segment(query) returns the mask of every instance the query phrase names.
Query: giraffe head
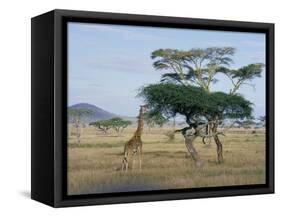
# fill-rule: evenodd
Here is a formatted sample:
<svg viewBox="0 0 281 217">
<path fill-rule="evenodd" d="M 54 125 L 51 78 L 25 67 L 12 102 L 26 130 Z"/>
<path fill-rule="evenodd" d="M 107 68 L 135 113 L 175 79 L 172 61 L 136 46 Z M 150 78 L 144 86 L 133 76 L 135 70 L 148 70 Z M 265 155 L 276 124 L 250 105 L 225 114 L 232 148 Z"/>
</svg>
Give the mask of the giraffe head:
<svg viewBox="0 0 281 217">
<path fill-rule="evenodd" d="M 142 113 L 146 112 L 147 106 L 148 105 L 140 105 L 140 110 Z"/>
</svg>

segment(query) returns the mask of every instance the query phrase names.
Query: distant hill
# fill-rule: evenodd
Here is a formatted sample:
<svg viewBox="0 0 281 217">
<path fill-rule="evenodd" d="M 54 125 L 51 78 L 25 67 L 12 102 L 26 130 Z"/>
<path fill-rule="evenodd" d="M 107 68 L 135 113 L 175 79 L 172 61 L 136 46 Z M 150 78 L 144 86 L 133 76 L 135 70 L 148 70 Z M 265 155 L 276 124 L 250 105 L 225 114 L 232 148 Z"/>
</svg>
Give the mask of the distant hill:
<svg viewBox="0 0 281 217">
<path fill-rule="evenodd" d="M 93 111 L 93 114 L 88 115 L 81 118 L 81 122 L 84 123 L 89 123 L 95 121 L 103 120 L 107 120 L 115 117 L 119 117 L 125 120 L 127 120 L 131 121 L 133 125 L 136 125 L 137 123 L 137 117 L 123 116 L 112 113 L 101 108 L 95 105 L 87 103 L 79 103 L 71 106 L 68 108 L 81 109 L 87 109 Z M 183 125 L 180 123 L 186 123 L 180 118 L 179 117 L 177 121 L 176 119 L 176 125 Z M 173 125 L 173 121 L 171 119 L 169 122 L 164 125 L 169 126 L 167 125 L 171 126 Z"/>
<path fill-rule="evenodd" d="M 81 121 L 85 123 L 88 123 L 94 121 L 110 119 L 114 117 L 120 117 L 120 116 L 113 113 L 111 113 L 107 111 L 103 110 L 103 109 L 91 104 L 85 103 L 81 103 L 70 106 L 69 108 L 80 109 L 86 109 L 94 111 L 92 112 L 94 113 L 81 118 Z"/>
</svg>

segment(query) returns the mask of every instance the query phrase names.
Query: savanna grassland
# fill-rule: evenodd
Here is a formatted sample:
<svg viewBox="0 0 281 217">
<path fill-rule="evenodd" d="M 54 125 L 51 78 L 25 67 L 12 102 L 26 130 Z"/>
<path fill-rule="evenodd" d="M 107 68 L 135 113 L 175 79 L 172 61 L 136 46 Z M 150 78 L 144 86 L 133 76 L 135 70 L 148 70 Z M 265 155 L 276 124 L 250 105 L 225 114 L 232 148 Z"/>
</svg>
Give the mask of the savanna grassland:
<svg viewBox="0 0 281 217">
<path fill-rule="evenodd" d="M 204 161 L 204 165 L 200 168 L 196 167 L 193 160 L 186 153 L 186 149 L 183 138 L 180 134 L 177 134 L 174 141 L 169 141 L 167 136 L 163 135 L 170 129 L 166 128 L 153 128 L 149 131 L 145 129 L 142 137 L 143 145 L 142 171 L 138 171 L 136 159 L 136 169 L 127 171 L 127 173 L 120 171 L 123 155 L 124 144 L 132 135 L 135 129 L 134 127 L 127 128 L 119 135 L 113 132 L 104 134 L 92 127 L 83 128 L 81 143 L 79 147 L 75 144 L 76 139 L 75 135 L 69 136 L 68 147 L 68 194 L 82 194 L 133 191 L 140 190 L 149 190 L 205 187 L 256 184 L 261 184 L 265 183 L 265 137 L 264 130 L 249 130 L 237 129 L 228 131 L 225 137 L 220 136 L 223 144 L 224 164 L 217 164 L 216 144 L 213 141 L 209 147 L 204 146 L 199 138 L 195 141 L 194 145 L 200 156 Z"/>
</svg>

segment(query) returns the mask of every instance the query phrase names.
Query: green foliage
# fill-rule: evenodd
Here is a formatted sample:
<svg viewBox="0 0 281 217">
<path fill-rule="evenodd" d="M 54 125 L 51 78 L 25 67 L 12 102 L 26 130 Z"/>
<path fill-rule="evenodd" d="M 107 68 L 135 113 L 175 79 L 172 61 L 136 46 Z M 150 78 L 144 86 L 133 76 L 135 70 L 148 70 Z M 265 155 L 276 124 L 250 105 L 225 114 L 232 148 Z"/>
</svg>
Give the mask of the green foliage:
<svg viewBox="0 0 281 217">
<path fill-rule="evenodd" d="M 144 119 L 146 123 L 149 127 L 155 127 L 153 126 L 157 125 L 161 127 L 169 120 L 167 119 L 159 112 L 158 112 L 149 111 L 144 114 Z"/>
<path fill-rule="evenodd" d="M 132 122 L 128 120 L 124 120 L 118 117 L 114 118 L 113 118 L 108 121 L 111 123 L 113 129 L 118 133 L 122 132 L 125 128 L 132 124 Z"/>
<path fill-rule="evenodd" d="M 255 64 L 250 64 L 242 67 L 236 70 L 228 70 L 226 73 L 226 74 L 230 79 L 233 85 L 233 89 L 230 90 L 230 93 L 233 94 L 243 85 L 250 85 L 252 84 L 248 83 L 250 81 L 254 79 L 254 78 L 261 77 L 262 70 L 264 66 L 264 64 L 257 63 Z"/>
<path fill-rule="evenodd" d="M 229 68 L 232 62 L 232 57 L 235 53 L 235 49 L 231 47 L 210 47 L 212 48 L 201 49 L 199 48 L 186 51 L 181 51 L 174 49 L 159 49 L 152 52 L 151 58 L 156 61 L 153 63 L 154 69 L 169 71 L 162 74 L 161 82 L 170 82 L 183 85 L 193 85 L 201 87 L 209 92 L 210 84 L 218 82 L 215 76 L 218 73 L 222 73 L 229 77 L 234 87 L 230 91 L 231 94 L 235 94 L 242 84 L 252 85 L 247 82 L 257 77 L 261 77 L 261 73 L 264 65 L 259 63 L 247 65 L 235 70 Z"/>
<path fill-rule="evenodd" d="M 222 144 L 218 136 L 220 134 L 224 135 L 223 132 L 218 132 L 218 126 L 228 119 L 242 120 L 251 118 L 252 110 L 252 103 L 240 95 L 235 92 L 243 85 L 255 78 L 261 76 L 263 64 L 251 64 L 236 70 L 229 69 L 232 62 L 232 57 L 235 53 L 235 49 L 231 47 L 212 47 L 204 49 L 193 49 L 186 51 L 181 51 L 174 49 L 160 49 L 153 52 L 151 57 L 154 61 L 153 65 L 156 70 L 165 70 L 162 76 L 161 83 L 149 85 L 141 89 L 139 95 L 144 98 L 150 113 L 159 114 L 167 118 L 174 117 L 178 114 L 185 116 L 186 122 L 189 126 L 173 132 L 180 132 L 185 136 L 195 139 L 198 135 L 204 138 L 212 136 L 217 144 L 218 160 L 220 164 L 223 161 L 222 150 Z M 228 94 L 223 92 L 210 92 L 210 85 L 218 82 L 215 77 L 217 73 L 222 73 L 229 77 L 233 85 Z M 207 132 L 203 134 L 199 132 L 207 126 L 210 126 L 212 132 Z M 195 151 L 191 153 L 194 159 L 198 159 Z M 194 149 L 191 142 L 189 145 Z"/>
<path fill-rule="evenodd" d="M 186 117 L 186 122 L 189 124 L 199 120 L 207 120 L 209 121 L 217 118 L 221 120 L 226 119 L 242 119 L 246 117 L 250 117 L 252 112 L 251 103 L 243 98 L 242 96 L 236 95 L 232 95 L 221 92 L 206 92 L 203 88 L 192 86 L 185 86 L 168 83 L 160 83 L 146 86 L 140 92 L 139 96 L 143 97 L 148 106 L 148 107 L 151 112 L 164 114 L 165 118 L 174 117 L 177 113 Z"/>
<path fill-rule="evenodd" d="M 132 122 L 130 121 L 124 120 L 118 117 L 107 120 L 102 120 L 90 123 L 89 125 L 97 128 L 105 133 L 107 133 L 109 129 L 113 129 L 117 132 L 119 133 L 123 131 L 126 127 L 132 124 Z"/>
<path fill-rule="evenodd" d="M 164 70 L 165 74 L 162 74 L 161 84 L 151 85 L 143 88 L 140 93 L 150 108 L 150 112 L 163 114 L 166 117 L 172 117 L 176 114 L 185 115 L 187 123 L 207 121 L 216 121 L 217 124 L 226 119 L 238 119 L 242 120 L 251 117 L 252 109 L 252 104 L 241 96 L 236 93 L 243 84 L 252 85 L 248 82 L 260 76 L 264 65 L 259 63 L 255 64 L 251 64 L 242 67 L 236 70 L 230 68 L 231 63 L 233 63 L 232 57 L 235 53 L 234 47 L 212 47 L 204 49 L 199 48 L 182 51 L 175 49 L 160 49 L 153 51 L 151 57 L 154 61 L 153 65 L 156 70 Z M 210 92 L 210 84 L 217 82 L 215 77 L 217 73 L 221 73 L 229 77 L 233 85 L 228 94 L 221 92 Z"/>
<path fill-rule="evenodd" d="M 257 63 L 255 64 L 250 64 L 246 66 L 244 66 L 236 70 L 231 70 L 230 73 L 232 78 L 238 78 L 246 80 L 251 80 L 257 77 L 261 77 L 261 73 L 264 66 L 264 64 Z"/>
<path fill-rule="evenodd" d="M 92 122 L 88 125 L 93 126 L 97 128 L 105 133 L 107 133 L 108 130 L 112 128 L 112 122 L 108 120 L 102 120 L 98 121 Z"/>
</svg>

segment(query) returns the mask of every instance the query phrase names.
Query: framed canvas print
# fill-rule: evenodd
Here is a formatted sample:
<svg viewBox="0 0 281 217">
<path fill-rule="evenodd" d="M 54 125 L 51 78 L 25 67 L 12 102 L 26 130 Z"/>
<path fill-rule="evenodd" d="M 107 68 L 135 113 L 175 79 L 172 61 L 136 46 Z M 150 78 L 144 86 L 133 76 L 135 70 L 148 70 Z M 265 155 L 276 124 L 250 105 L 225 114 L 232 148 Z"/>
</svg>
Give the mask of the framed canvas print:
<svg viewBox="0 0 281 217">
<path fill-rule="evenodd" d="M 195 198 L 274 193 L 274 24 L 262 23 L 151 16 L 62 10 L 55 10 L 32 19 L 32 198 L 36 200 L 55 207 Z"/>
</svg>

